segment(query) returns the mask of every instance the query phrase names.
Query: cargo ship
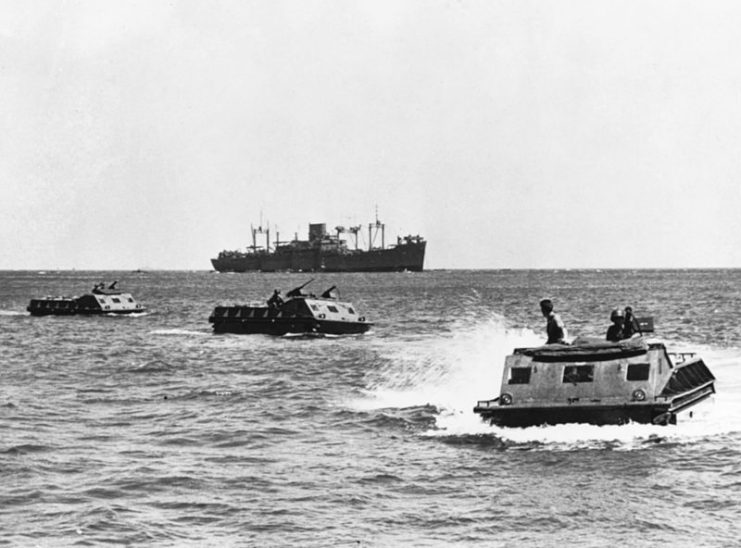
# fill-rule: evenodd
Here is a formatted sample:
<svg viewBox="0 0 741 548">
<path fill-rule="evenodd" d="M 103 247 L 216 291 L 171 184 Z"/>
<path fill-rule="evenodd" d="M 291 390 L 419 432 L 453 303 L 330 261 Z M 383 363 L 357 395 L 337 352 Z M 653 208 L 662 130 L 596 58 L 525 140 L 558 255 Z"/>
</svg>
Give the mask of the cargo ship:
<svg viewBox="0 0 741 548">
<path fill-rule="evenodd" d="M 326 223 L 310 223 L 308 240 L 299 240 L 297 234 L 292 241 L 282 242 L 276 230 L 276 241 L 271 242 L 269 229 L 251 227 L 252 244 L 244 250 L 223 251 L 211 260 L 214 270 L 221 272 L 274 272 L 278 271 L 301 272 L 372 272 L 423 271 L 426 242 L 420 235 L 397 237 L 395 244 L 387 245 L 385 241 L 385 225 L 377 220 L 368 225 L 368 240 L 367 249 L 360 249 L 358 239 L 361 225 L 346 228 L 341 226 L 336 227 L 334 233 L 328 233 Z M 349 234 L 353 241 L 351 247 L 341 234 Z M 264 245 L 258 245 L 258 235 L 265 238 Z"/>
</svg>

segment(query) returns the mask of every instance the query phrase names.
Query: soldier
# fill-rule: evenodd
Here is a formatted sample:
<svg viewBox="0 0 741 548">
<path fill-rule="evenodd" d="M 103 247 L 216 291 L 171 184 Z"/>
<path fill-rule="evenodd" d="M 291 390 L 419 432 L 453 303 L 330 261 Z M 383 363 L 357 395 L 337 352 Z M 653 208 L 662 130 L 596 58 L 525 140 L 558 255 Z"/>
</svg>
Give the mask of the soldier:
<svg viewBox="0 0 741 548">
<path fill-rule="evenodd" d="M 625 338 L 624 329 L 624 315 L 622 311 L 618 309 L 612 311 L 610 319 L 613 323 L 608 329 L 606 335 L 606 341 L 617 342 Z"/>
<path fill-rule="evenodd" d="M 630 338 L 636 333 L 643 334 L 641 330 L 638 322 L 633 315 L 632 307 L 628 306 L 625 309 L 625 315 L 623 329 L 623 338 Z"/>
<path fill-rule="evenodd" d="M 567 344 L 565 340 L 567 335 L 567 331 L 561 318 L 553 310 L 553 305 L 551 299 L 544 299 L 540 301 L 541 312 L 547 320 L 546 329 L 548 338 L 546 344 Z"/>
<path fill-rule="evenodd" d="M 267 302 L 269 308 L 273 309 L 277 309 L 283 304 L 283 300 L 280 296 L 280 291 L 277 289 L 275 289 L 273 294 Z"/>
</svg>

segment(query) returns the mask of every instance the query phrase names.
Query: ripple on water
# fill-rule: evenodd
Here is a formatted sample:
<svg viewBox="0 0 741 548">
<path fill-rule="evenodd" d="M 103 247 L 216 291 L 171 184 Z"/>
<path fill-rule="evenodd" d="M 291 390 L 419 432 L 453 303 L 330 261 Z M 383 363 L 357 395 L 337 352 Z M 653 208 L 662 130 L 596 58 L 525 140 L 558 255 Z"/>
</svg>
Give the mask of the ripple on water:
<svg viewBox="0 0 741 548">
<path fill-rule="evenodd" d="M 273 287 L 296 287 L 306 276 L 286 273 L 231 275 L 154 272 L 131 278 L 132 292 L 158 312 L 134 318 L 36 319 L 0 313 L 0 355 L 4 368 L 0 401 L 0 473 L 4 513 L 0 542 L 12 545 L 338 546 L 609 545 L 680 545 L 698 537 L 716 546 L 733 545 L 737 538 L 741 429 L 734 418 L 741 415 L 741 324 L 734 320 L 741 272 L 589 271 L 439 271 L 414 274 L 315 274 L 338 283 L 377 324 L 370 335 L 344 338 L 213 336 L 207 318 L 215 303 L 269 294 Z M 700 348 L 718 379 L 716 404 L 695 426 L 657 427 L 497 429 L 473 414 L 472 405 L 498 390 L 504 356 L 515 347 L 542 343 L 543 322 L 535 303 L 545 294 L 557 297 L 561 314 L 574 334 L 601 334 L 610 309 L 622 301 L 655 318 L 660 336 L 673 346 Z M 13 311 L 44 284 L 66 287 L 99 283 L 100 273 L 0 273 L 0 286 L 7 296 L 0 309 Z"/>
<path fill-rule="evenodd" d="M 36 444 L 22 444 L 20 445 L 14 446 L 0 451 L 0 453 L 18 456 L 53 451 L 56 449 L 52 446 Z"/>
</svg>

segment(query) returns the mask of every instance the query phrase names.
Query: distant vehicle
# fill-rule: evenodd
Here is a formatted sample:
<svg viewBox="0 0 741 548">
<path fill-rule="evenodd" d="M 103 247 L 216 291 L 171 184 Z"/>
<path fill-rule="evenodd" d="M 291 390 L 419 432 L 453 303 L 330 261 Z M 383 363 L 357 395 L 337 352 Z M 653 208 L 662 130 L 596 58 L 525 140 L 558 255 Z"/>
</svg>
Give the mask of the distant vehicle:
<svg viewBox="0 0 741 548">
<path fill-rule="evenodd" d="M 146 308 L 136 302 L 130 293 L 125 293 L 116 289 L 117 282 L 114 282 L 107 287 L 102 283 L 96 285 L 90 293 L 79 297 L 70 297 L 62 296 L 56 297 L 48 296 L 44 298 L 32 299 L 26 308 L 32 316 L 42 316 L 53 315 L 60 316 L 79 315 L 114 314 L 128 314 L 145 312 Z"/>
<path fill-rule="evenodd" d="M 310 281 L 288 292 L 285 301 L 270 299 L 270 304 L 254 306 L 245 305 L 217 306 L 209 318 L 209 322 L 213 324 L 214 333 L 258 334 L 282 335 L 289 334 L 326 334 L 337 335 L 365 333 L 374 325 L 363 316 L 359 315 L 352 303 L 334 298 L 336 287 L 332 286 L 318 297 L 312 294 L 305 294 L 301 291 Z"/>
<path fill-rule="evenodd" d="M 577 339 L 573 345 L 555 344 L 532 348 L 519 348 L 506 357 L 499 397 L 490 400 L 478 401 L 473 411 L 492 424 L 507 427 L 524 427 L 549 424 L 584 423 L 603 425 L 633 422 L 663 425 L 675 424 L 679 413 L 701 402 L 713 394 L 715 378 L 701 358 L 692 353 L 669 353 L 663 343 L 640 336 L 613 343 L 600 340 Z"/>
<path fill-rule="evenodd" d="M 328 272 L 368 272 L 423 271 L 426 242 L 420 235 L 397 237 L 396 244 L 388 245 L 385 241 L 385 225 L 376 219 L 375 223 L 368 224 L 368 249 L 358 248 L 358 234 L 362 226 L 345 227 L 339 226 L 335 228 L 336 234 L 328 234 L 325 223 L 309 223 L 309 240 L 299 240 L 297 235 L 293 240 L 281 242 L 277 234 L 275 242 L 270 242 L 270 229 L 252 228 L 252 245 L 245 250 L 223 251 L 210 261 L 218 272 L 251 272 L 256 271 L 269 272 L 282 271 L 305 272 L 321 271 Z M 347 242 L 339 237 L 343 233 L 350 233 L 354 238 L 354 247 L 348 247 Z M 257 234 L 265 234 L 265 246 L 258 245 Z"/>
</svg>

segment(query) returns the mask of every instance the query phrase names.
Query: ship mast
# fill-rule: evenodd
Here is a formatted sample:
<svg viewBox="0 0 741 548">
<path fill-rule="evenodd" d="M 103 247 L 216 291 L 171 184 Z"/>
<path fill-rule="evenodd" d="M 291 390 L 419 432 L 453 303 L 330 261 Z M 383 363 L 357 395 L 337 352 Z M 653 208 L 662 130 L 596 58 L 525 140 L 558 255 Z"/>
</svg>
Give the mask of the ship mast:
<svg viewBox="0 0 741 548">
<path fill-rule="evenodd" d="M 256 230 L 252 224 L 251 226 L 252 244 L 251 248 L 255 253 L 257 249 L 256 240 Z"/>
<path fill-rule="evenodd" d="M 378 218 L 378 209 L 376 205 L 376 216 L 375 223 L 369 223 L 368 227 L 369 229 L 369 251 L 373 250 L 373 243 L 377 234 L 380 228 L 381 234 L 381 249 L 385 249 L 385 224 L 380 222 Z M 375 235 L 373 230 L 375 227 Z"/>
</svg>

